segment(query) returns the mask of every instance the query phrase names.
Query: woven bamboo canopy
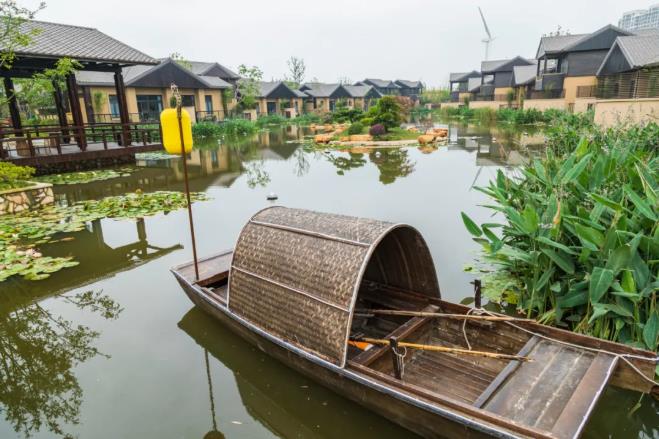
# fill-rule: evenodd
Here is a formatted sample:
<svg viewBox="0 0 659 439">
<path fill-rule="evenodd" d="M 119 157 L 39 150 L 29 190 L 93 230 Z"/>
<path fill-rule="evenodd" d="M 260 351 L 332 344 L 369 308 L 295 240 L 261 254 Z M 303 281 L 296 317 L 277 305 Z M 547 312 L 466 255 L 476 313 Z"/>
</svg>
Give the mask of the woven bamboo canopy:
<svg viewBox="0 0 659 439">
<path fill-rule="evenodd" d="M 252 217 L 242 230 L 235 248 L 229 280 L 228 306 L 231 311 L 265 331 L 312 354 L 341 367 L 345 367 L 348 339 L 355 305 L 362 281 L 366 280 L 435 297 L 441 296 L 433 261 L 426 243 L 419 232 L 411 226 L 361 218 L 280 207 L 272 207 L 261 211 Z"/>
</svg>

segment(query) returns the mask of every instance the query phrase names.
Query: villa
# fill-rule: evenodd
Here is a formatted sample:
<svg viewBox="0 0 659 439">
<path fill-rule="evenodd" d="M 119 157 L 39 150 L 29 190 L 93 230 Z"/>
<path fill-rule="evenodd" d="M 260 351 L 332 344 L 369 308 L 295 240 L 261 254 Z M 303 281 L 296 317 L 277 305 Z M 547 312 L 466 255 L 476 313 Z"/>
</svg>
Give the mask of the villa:
<svg viewBox="0 0 659 439">
<path fill-rule="evenodd" d="M 354 85 L 371 86 L 381 95 L 399 95 L 408 97 L 414 101 L 418 102 L 424 88 L 422 81 L 413 81 L 397 79 L 398 80 L 386 80 L 370 78 L 364 79 L 366 80 L 356 82 Z"/>
<path fill-rule="evenodd" d="M 297 90 L 292 89 L 284 81 L 261 81 L 258 85 L 259 88 L 257 96 L 257 107 L 253 110 L 248 110 L 244 111 L 243 115 L 246 119 L 253 120 L 264 115 L 278 115 L 290 118 L 297 117 L 302 110 L 305 95 Z"/>
<path fill-rule="evenodd" d="M 182 96 L 182 104 L 196 121 L 217 121 L 226 118 L 226 111 L 234 106 L 233 93 L 234 84 L 228 81 L 236 81 L 237 75 L 216 63 L 207 63 L 195 62 L 188 65 L 167 58 L 159 61 L 158 65 L 137 65 L 124 68 L 123 72 L 126 89 L 126 102 L 131 121 L 148 122 L 158 120 L 161 111 L 169 106 L 171 94 L 170 84 L 177 83 Z M 113 74 L 108 72 L 81 71 L 76 73 L 76 79 L 82 91 L 84 107 L 83 119 L 85 123 L 114 121 L 119 119 L 119 104 L 113 85 Z M 231 90 L 230 97 L 225 96 L 223 90 Z"/>
<path fill-rule="evenodd" d="M 535 108 L 541 110 L 553 108 L 571 111 L 584 111 L 594 105 L 594 92 L 597 81 L 596 73 L 617 37 L 632 34 L 612 25 L 608 25 L 590 34 L 549 36 L 541 38 L 537 52 L 537 76 L 534 91 L 525 102 L 525 108 Z"/>
<path fill-rule="evenodd" d="M 463 103 L 471 98 L 471 93 L 469 87 L 470 80 L 474 79 L 478 79 L 478 84 L 480 84 L 481 73 L 475 70 L 468 72 L 450 73 L 449 86 L 450 94 L 450 102 L 458 104 L 458 105 Z M 472 81 L 472 86 L 476 84 Z"/>
<path fill-rule="evenodd" d="M 617 37 L 597 72 L 597 87 L 594 92 L 598 102 L 595 108 L 595 121 L 603 125 L 610 125 L 620 120 L 628 119 L 633 122 L 639 122 L 645 120 L 659 120 L 659 31 L 652 33 L 643 33 L 639 35 Z"/>
<path fill-rule="evenodd" d="M 304 110 L 307 112 L 315 112 L 322 113 L 335 111 L 337 104 L 342 103 L 345 107 L 366 110 L 378 99 L 383 96 L 372 86 L 368 85 L 354 85 L 332 84 L 313 82 L 303 84 L 298 90 L 306 95 Z"/>
<path fill-rule="evenodd" d="M 514 100 L 513 77 L 513 69 L 517 66 L 526 66 L 533 65 L 535 61 L 518 56 L 511 59 L 484 61 L 481 64 L 481 82 L 477 92 L 473 93 L 470 103 L 470 107 L 475 108 L 485 108 L 498 109 L 503 106 L 507 106 L 510 101 Z"/>
</svg>

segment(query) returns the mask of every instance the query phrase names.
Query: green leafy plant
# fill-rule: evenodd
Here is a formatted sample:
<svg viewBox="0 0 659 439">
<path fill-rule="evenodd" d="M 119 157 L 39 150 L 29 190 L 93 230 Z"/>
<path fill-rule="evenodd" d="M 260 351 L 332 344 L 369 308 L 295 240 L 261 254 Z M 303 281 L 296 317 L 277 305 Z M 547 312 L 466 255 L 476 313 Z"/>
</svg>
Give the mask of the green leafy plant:
<svg viewBox="0 0 659 439">
<path fill-rule="evenodd" d="M 378 100 L 378 103 L 373 108 L 373 123 L 382 125 L 386 130 L 397 127 L 403 122 L 403 116 L 401 107 L 397 100 L 392 96 L 384 96 Z"/>
<path fill-rule="evenodd" d="M 129 176 L 134 170 L 133 168 L 122 168 L 118 169 L 106 169 L 57 174 L 46 175 L 35 178 L 36 181 L 58 185 L 66 185 L 81 184 L 107 180 L 116 178 Z"/>
<path fill-rule="evenodd" d="M 480 190 L 495 201 L 487 207 L 505 217 L 505 223 L 488 223 L 478 226 L 463 213 L 466 228 L 483 247 L 485 261 L 496 268 L 494 278 L 505 291 L 494 291 L 486 278 L 485 289 L 493 298 L 516 303 L 519 310 L 545 323 L 563 326 L 575 331 L 654 350 L 657 346 L 659 310 L 657 306 L 659 246 L 659 185 L 657 180 L 659 125 L 653 123 L 643 127 L 620 127 L 602 132 L 587 126 L 579 128 L 580 120 L 575 120 L 576 128 L 559 130 L 550 135 L 546 156 L 521 168 L 519 175 L 509 176 L 499 171 L 495 180 Z M 581 139 L 567 147 L 577 132 Z"/>
<path fill-rule="evenodd" d="M 4 190 L 29 186 L 31 185 L 29 181 L 35 173 L 35 169 L 27 166 L 19 166 L 9 162 L 0 162 L 0 190 Z"/>
</svg>

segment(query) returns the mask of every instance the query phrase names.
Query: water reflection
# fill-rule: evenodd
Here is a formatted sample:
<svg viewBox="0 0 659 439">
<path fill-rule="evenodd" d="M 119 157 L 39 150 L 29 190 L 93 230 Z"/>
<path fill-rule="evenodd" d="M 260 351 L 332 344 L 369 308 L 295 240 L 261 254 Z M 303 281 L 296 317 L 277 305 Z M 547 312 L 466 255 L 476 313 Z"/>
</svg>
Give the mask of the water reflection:
<svg viewBox="0 0 659 439">
<path fill-rule="evenodd" d="M 63 257 L 75 255 L 80 259 L 80 265 L 51 274 L 47 281 L 31 281 L 16 277 L 12 278 L 0 285 L 0 293 L 8 294 L 13 293 L 15 297 L 14 301 L 28 302 L 85 285 L 141 265 L 183 248 L 181 244 L 162 247 L 149 242 L 145 222 L 142 218 L 126 223 L 135 225 L 132 239 L 129 230 L 124 231 L 121 241 L 131 240 L 127 243 L 113 246 L 107 242 L 103 232 L 103 222 L 112 220 L 94 220 L 83 230 L 72 234 L 60 240 L 40 247 L 43 253 L 53 257 Z M 0 310 L 5 310 L 4 304 Z"/>
<path fill-rule="evenodd" d="M 83 392 L 73 371 L 75 366 L 101 354 L 94 344 L 100 333 L 86 326 L 77 324 L 53 313 L 38 303 L 16 303 L 16 295 L 6 291 L 0 295 L 0 411 L 16 433 L 28 437 L 42 430 L 47 430 L 54 435 L 67 438 L 72 437 L 65 432 L 66 426 L 79 423 L 80 406 L 83 400 Z M 94 312 L 104 319 L 116 319 L 121 311 L 119 305 L 113 300 L 102 294 L 90 291 L 73 295 L 62 295 L 57 300 L 65 302 L 79 309 Z"/>
<path fill-rule="evenodd" d="M 407 431 L 321 387 L 311 389 L 306 379 L 281 363 L 260 352 L 227 330 L 199 309 L 193 307 L 178 323 L 179 328 L 191 337 L 202 349 L 199 354 L 199 362 L 203 354 L 209 389 L 208 404 L 213 434 L 218 434 L 223 420 L 221 408 L 215 406 L 214 388 L 206 355 L 211 354 L 210 362 L 217 361 L 233 372 L 242 403 L 253 418 L 278 437 L 287 438 L 300 437 L 312 439 L 340 437 L 345 436 L 345 431 L 350 431 L 350 437 L 407 438 L 417 437 Z M 345 424 L 355 412 L 365 412 L 360 424 Z"/>
</svg>

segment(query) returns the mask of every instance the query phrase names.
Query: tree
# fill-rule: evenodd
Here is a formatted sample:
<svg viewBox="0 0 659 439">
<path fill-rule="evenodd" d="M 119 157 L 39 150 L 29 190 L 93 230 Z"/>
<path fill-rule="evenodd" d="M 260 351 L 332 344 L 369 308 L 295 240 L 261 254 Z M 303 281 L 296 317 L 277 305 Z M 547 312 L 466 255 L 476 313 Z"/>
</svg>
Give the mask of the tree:
<svg viewBox="0 0 659 439">
<path fill-rule="evenodd" d="M 186 59 L 178 52 L 173 52 L 169 57 L 179 65 L 189 70 L 193 69 L 192 68 L 192 65 L 190 61 Z"/>
<path fill-rule="evenodd" d="M 78 61 L 68 58 L 61 58 L 56 62 L 55 67 L 35 74 L 32 78 L 16 79 L 15 84 L 16 89 L 15 91 L 17 99 L 29 117 L 36 117 L 38 110 L 43 110 L 54 106 L 53 96 L 54 90 L 53 83 L 55 82 L 59 84 L 61 88 L 65 88 L 65 82 L 68 75 L 75 74 L 82 66 Z"/>
<path fill-rule="evenodd" d="M 33 10 L 19 6 L 15 0 L 0 0 L 0 40 L 2 43 L 2 51 L 0 54 L 0 67 L 6 69 L 11 67 L 15 58 L 15 53 L 16 49 L 29 45 L 33 37 L 39 33 L 39 29 L 34 29 L 30 31 L 26 32 L 21 28 L 26 21 L 34 18 L 37 12 L 45 7 L 45 2 L 42 2 Z"/>
<path fill-rule="evenodd" d="M 352 82 L 349 77 L 345 76 L 340 76 L 338 79 L 338 83 L 342 85 L 348 85 L 352 84 Z"/>
<path fill-rule="evenodd" d="M 304 81 L 306 70 L 306 66 L 304 61 L 302 58 L 298 58 L 294 56 L 292 56 L 288 59 L 287 63 L 289 70 L 289 75 L 286 79 L 292 83 L 296 88 L 300 86 Z"/>
<path fill-rule="evenodd" d="M 239 105 L 244 109 L 253 109 L 256 104 L 258 96 L 260 92 L 260 81 L 262 80 L 263 74 L 261 70 L 256 66 L 252 66 L 250 67 L 242 63 L 239 67 L 238 72 L 241 77 L 240 81 L 238 83 L 238 97 Z"/>
<path fill-rule="evenodd" d="M 382 124 L 387 130 L 399 126 L 403 120 L 402 111 L 398 101 L 392 96 L 382 96 L 374 108 L 373 113 L 373 124 Z"/>
</svg>

